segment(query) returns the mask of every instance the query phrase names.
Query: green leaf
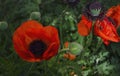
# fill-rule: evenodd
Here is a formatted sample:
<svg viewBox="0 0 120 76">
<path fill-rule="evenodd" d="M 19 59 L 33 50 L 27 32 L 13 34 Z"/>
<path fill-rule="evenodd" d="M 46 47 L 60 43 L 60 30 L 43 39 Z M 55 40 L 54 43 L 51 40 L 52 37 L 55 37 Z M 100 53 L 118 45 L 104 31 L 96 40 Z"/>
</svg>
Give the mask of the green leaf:
<svg viewBox="0 0 120 76">
<path fill-rule="evenodd" d="M 113 68 L 114 67 L 106 62 L 102 63 L 104 64 L 101 64 L 98 66 L 97 67 L 98 72 L 103 75 L 105 74 L 106 75 L 110 75 L 110 72 Z"/>
</svg>

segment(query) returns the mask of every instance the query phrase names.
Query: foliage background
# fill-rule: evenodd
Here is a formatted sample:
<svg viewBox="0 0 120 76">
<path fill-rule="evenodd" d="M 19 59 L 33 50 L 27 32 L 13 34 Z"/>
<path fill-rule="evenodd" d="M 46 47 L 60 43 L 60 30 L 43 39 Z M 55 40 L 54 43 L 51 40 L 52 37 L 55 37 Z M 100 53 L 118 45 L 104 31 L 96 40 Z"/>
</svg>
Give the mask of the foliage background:
<svg viewBox="0 0 120 76">
<path fill-rule="evenodd" d="M 119 76 L 120 74 L 120 43 L 112 43 L 108 46 L 104 46 L 106 45 L 100 43 L 99 38 L 95 37 L 94 36 L 92 40 L 91 41 L 89 37 L 83 37 L 78 35 L 77 30 L 77 24 L 79 21 L 81 17 L 82 9 L 89 0 L 81 0 L 76 6 L 72 7 L 67 4 L 62 0 L 0 0 L 0 21 L 5 21 L 8 23 L 8 27 L 4 30 L 0 30 L 0 76 L 76 76 L 74 75 L 81 76 Z M 31 18 L 36 20 L 40 22 L 44 25 L 52 25 L 58 28 L 61 41 L 61 48 L 63 48 L 63 43 L 67 41 L 72 41 L 80 43 L 84 48 L 84 50 L 79 54 L 75 60 L 71 61 L 62 57 L 62 56 L 64 52 L 59 51 L 61 52 L 55 57 L 54 57 L 48 61 L 44 61 L 35 63 L 30 63 L 22 60 L 16 53 L 13 47 L 12 41 L 12 37 L 13 33 L 18 26 L 23 22 Z M 120 4 L 120 0 L 99 0 L 104 6 L 107 9 L 118 4 Z M 35 15 L 33 14 L 32 16 L 32 12 L 40 12 L 40 14 Z M 118 28 L 118 33 L 120 33 L 119 30 Z"/>
</svg>

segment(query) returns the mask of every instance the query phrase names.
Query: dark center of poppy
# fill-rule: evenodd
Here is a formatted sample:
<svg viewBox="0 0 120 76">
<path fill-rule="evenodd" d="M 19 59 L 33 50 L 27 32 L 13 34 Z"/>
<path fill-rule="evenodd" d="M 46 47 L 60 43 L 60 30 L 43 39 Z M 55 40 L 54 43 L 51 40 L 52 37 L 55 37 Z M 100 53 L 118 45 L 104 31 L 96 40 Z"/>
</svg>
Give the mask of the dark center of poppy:
<svg viewBox="0 0 120 76">
<path fill-rule="evenodd" d="M 40 56 L 44 53 L 47 48 L 47 46 L 43 41 L 39 40 L 34 40 L 34 41 L 30 43 L 29 48 L 30 52 L 32 52 L 36 57 Z"/>
<path fill-rule="evenodd" d="M 101 11 L 102 6 L 101 5 L 99 2 L 93 2 L 95 3 L 91 3 L 89 6 L 90 14 L 91 12 L 92 16 L 99 16 L 99 15 Z"/>
</svg>

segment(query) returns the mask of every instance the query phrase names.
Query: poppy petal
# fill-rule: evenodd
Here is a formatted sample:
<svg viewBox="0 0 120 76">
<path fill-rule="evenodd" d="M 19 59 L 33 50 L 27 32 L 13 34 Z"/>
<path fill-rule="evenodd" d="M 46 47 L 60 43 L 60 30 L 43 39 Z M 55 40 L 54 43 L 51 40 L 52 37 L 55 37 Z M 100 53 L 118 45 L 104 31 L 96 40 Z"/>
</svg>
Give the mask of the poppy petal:
<svg viewBox="0 0 120 76">
<path fill-rule="evenodd" d="M 30 21 L 27 21 L 21 24 L 22 25 L 18 28 L 16 30 L 13 35 L 13 37 L 16 36 L 21 37 L 23 43 L 25 44 L 27 42 L 28 45 L 30 42 L 30 41 L 34 40 L 28 36 L 26 35 L 28 34 L 25 34 L 27 29 L 32 28 L 36 28 L 34 29 L 38 28 L 37 29 L 43 28 L 42 24 L 40 24 L 36 21 L 32 20 L 28 20 Z M 26 44 L 25 47 L 27 46 Z M 33 31 L 33 30 L 32 29 L 32 31 Z"/>
<path fill-rule="evenodd" d="M 25 47 L 23 42 L 22 41 L 19 37 L 20 36 L 15 35 L 13 38 L 13 42 L 15 50 L 16 50 L 17 54 L 19 54 L 21 58 L 28 61 L 29 59 L 29 61 L 33 60 L 33 54 L 32 56 L 26 47 Z"/>
<path fill-rule="evenodd" d="M 35 39 L 40 39 L 47 44 L 48 48 L 42 56 L 42 58 L 46 59 L 47 60 L 53 56 L 54 54 L 55 56 L 57 52 L 60 44 L 58 33 L 57 29 L 51 26 L 47 26 L 43 29 L 36 30 L 34 28 L 27 30 L 27 35 L 32 38 Z M 36 31 L 33 32 L 34 29 Z"/>
<path fill-rule="evenodd" d="M 28 36 L 34 40 L 38 39 L 39 40 L 40 39 L 44 42 L 48 44 L 52 41 L 49 34 L 46 33 L 48 32 L 44 31 L 46 30 L 42 28 L 41 30 L 41 28 L 39 29 L 31 28 L 27 30 L 26 33 Z M 34 30 L 34 31 L 33 32 L 33 30 Z"/>
<path fill-rule="evenodd" d="M 59 38 L 58 34 L 58 30 L 54 27 L 49 25 L 50 26 L 46 26 L 45 29 L 47 33 L 48 34 L 49 34 L 53 42 L 55 41 L 56 42 L 57 41 L 59 45 L 60 42 L 58 36 Z M 54 36 L 54 37 L 53 38 L 53 36 Z"/>
<path fill-rule="evenodd" d="M 82 18 L 80 22 L 78 24 L 78 33 L 83 36 L 87 36 L 90 32 L 92 26 L 92 22 L 88 20 L 85 16 L 82 16 Z"/>
<path fill-rule="evenodd" d="M 52 56 L 57 54 L 57 51 L 59 47 L 60 43 L 57 29 L 55 27 L 51 26 L 46 26 L 45 29 L 48 35 L 49 34 L 50 35 L 52 43 L 51 43 L 49 47 L 45 52 L 43 55 L 43 58 L 47 59 L 47 60 L 52 57 Z M 54 37 L 53 38 L 53 36 L 54 36 Z M 52 52 L 53 51 L 55 52 Z M 46 55 L 47 55 L 47 56 L 46 57 Z"/>
<path fill-rule="evenodd" d="M 35 60 L 34 56 L 30 53 L 28 49 L 28 45 L 30 42 L 30 41 L 34 40 L 32 38 L 28 37 L 25 33 L 26 29 L 31 28 L 42 28 L 42 25 L 38 23 L 39 22 L 32 20 L 28 20 L 30 21 L 27 21 L 21 24 L 22 25 L 18 28 L 16 30 L 13 35 L 13 41 L 14 47 L 16 51 L 20 56 L 21 58 L 28 61 L 32 61 Z"/>
<path fill-rule="evenodd" d="M 107 18 L 104 18 L 101 22 L 100 20 L 97 20 L 95 24 L 94 31 L 96 35 L 100 36 L 103 39 L 103 41 L 113 41 L 113 42 L 119 42 L 119 36 L 118 36 L 117 32 L 113 24 Z M 106 43 L 106 42 L 105 43 Z M 108 42 L 107 42 L 108 43 Z"/>
<path fill-rule="evenodd" d="M 106 14 L 106 16 L 111 18 L 115 21 L 116 25 L 116 27 L 117 29 L 120 24 L 120 5 L 116 5 L 118 6 L 114 6 L 109 9 L 108 10 Z"/>
<path fill-rule="evenodd" d="M 49 47 L 44 53 L 42 56 L 42 58 L 44 58 L 46 60 L 50 59 L 51 57 L 57 54 L 59 48 L 59 44 L 57 43 L 52 43 Z"/>
</svg>

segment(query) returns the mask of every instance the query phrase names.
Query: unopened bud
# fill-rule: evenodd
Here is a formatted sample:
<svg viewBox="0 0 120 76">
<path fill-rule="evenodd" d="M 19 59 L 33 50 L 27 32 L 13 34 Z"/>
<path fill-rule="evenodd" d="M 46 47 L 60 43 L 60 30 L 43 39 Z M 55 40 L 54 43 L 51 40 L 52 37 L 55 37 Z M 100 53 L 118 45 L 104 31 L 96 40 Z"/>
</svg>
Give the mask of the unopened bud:
<svg viewBox="0 0 120 76">
<path fill-rule="evenodd" d="M 30 15 L 30 19 L 35 20 L 40 20 L 41 19 L 41 15 L 40 12 L 32 12 Z"/>
<path fill-rule="evenodd" d="M 5 21 L 1 21 L 0 24 L 0 30 L 2 30 L 2 31 L 8 28 L 8 23 Z"/>
<path fill-rule="evenodd" d="M 79 55 L 81 52 L 82 50 L 83 52 L 83 46 L 80 44 L 76 42 L 71 42 L 69 45 L 70 53 L 75 55 Z"/>
</svg>

